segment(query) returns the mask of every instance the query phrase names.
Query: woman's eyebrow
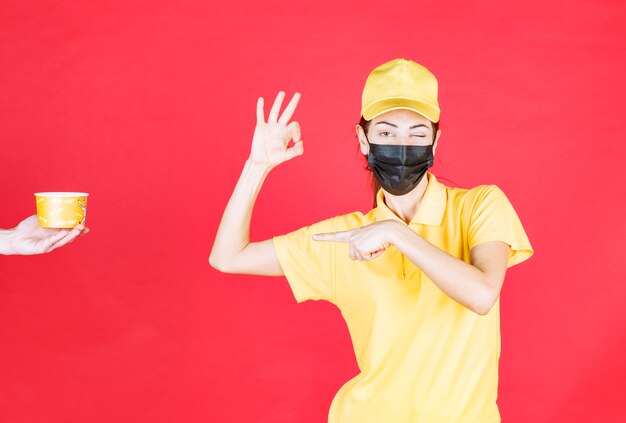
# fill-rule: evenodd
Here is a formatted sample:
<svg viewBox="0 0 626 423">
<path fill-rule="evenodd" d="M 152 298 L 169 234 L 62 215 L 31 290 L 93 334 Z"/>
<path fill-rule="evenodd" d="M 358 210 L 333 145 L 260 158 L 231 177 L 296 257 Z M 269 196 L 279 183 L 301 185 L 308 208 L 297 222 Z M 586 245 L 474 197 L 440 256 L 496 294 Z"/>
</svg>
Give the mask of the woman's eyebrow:
<svg viewBox="0 0 626 423">
<path fill-rule="evenodd" d="M 390 123 L 385 121 L 380 121 L 382 122 L 378 122 L 374 125 L 382 124 L 386 124 L 394 127 L 397 128 L 397 125 L 393 124 Z M 424 124 L 417 124 L 419 125 L 414 125 L 409 128 L 409 129 L 413 129 L 421 126 L 426 127 L 428 130 L 428 126 Z"/>
</svg>

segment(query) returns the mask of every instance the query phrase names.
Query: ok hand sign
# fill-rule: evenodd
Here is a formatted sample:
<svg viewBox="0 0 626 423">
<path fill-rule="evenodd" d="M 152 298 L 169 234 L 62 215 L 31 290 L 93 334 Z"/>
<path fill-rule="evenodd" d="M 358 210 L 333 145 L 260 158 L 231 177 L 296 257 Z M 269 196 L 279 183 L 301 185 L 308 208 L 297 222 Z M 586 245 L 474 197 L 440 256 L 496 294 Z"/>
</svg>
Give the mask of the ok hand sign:
<svg viewBox="0 0 626 423">
<path fill-rule="evenodd" d="M 313 240 L 320 241 L 345 242 L 349 244 L 349 254 L 351 259 L 356 260 L 371 260 L 382 254 L 391 244 L 390 239 L 393 228 L 392 226 L 395 222 L 389 220 L 385 221 L 380 221 L 364 226 L 350 230 L 326 233 L 312 234 Z"/>
<path fill-rule="evenodd" d="M 304 150 L 300 127 L 297 121 L 289 122 L 301 97 L 300 93 L 296 92 L 282 114 L 279 116 L 280 109 L 285 95 L 285 91 L 280 91 L 273 104 L 266 123 L 264 113 L 264 97 L 259 97 L 257 103 L 257 123 L 255 128 L 249 160 L 255 164 L 263 166 L 269 170 L 286 161 L 303 154 Z M 287 147 L 291 139 L 295 144 L 291 147 Z"/>
</svg>

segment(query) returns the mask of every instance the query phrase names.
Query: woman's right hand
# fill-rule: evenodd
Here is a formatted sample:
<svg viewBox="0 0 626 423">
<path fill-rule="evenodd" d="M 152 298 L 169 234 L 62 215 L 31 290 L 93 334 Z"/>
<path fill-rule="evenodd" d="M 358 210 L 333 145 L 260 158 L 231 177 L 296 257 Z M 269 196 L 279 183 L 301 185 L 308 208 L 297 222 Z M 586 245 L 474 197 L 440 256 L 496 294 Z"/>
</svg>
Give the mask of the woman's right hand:
<svg viewBox="0 0 626 423">
<path fill-rule="evenodd" d="M 52 251 L 57 248 L 72 242 L 76 238 L 89 232 L 89 228 L 85 227 L 84 222 L 72 229 L 57 229 L 40 227 L 38 220 L 37 215 L 33 214 L 20 222 L 12 231 L 8 248 L 9 254 L 29 255 L 47 253 Z"/>
<path fill-rule="evenodd" d="M 300 138 L 301 135 L 299 123 L 295 121 L 288 123 L 294 112 L 300 98 L 300 93 L 296 92 L 280 117 L 278 116 L 282 102 L 285 96 L 284 92 L 280 90 L 270 111 L 267 122 L 265 121 L 264 110 L 264 101 L 263 97 L 259 97 L 257 104 L 257 122 L 253 138 L 249 162 L 263 166 L 270 170 L 281 163 L 303 154 L 303 142 Z M 288 147 L 289 141 L 293 138 L 294 144 L 292 147 Z"/>
</svg>

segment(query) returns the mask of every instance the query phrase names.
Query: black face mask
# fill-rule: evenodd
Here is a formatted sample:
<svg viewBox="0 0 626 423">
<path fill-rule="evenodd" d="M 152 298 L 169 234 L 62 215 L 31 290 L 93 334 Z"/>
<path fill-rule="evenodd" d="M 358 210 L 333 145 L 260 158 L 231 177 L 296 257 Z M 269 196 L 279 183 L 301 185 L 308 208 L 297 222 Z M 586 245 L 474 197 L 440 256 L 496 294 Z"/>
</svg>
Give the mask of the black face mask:
<svg viewBox="0 0 626 423">
<path fill-rule="evenodd" d="M 393 195 L 403 195 L 411 191 L 415 188 L 427 171 L 433 164 L 434 154 L 432 145 L 425 146 L 409 145 L 391 145 L 375 144 L 369 143 L 368 164 L 378 182 L 382 188 Z"/>
</svg>

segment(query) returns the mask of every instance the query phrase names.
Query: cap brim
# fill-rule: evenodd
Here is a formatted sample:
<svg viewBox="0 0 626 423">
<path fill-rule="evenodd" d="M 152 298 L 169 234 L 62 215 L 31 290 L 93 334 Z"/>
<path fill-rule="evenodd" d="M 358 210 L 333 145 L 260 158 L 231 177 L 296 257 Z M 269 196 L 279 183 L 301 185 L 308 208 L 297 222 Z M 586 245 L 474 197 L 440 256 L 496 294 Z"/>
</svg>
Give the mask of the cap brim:
<svg viewBox="0 0 626 423">
<path fill-rule="evenodd" d="M 439 108 L 421 101 L 409 98 L 403 98 L 393 97 L 395 98 L 382 99 L 368 106 L 362 110 L 362 116 L 368 121 L 383 113 L 393 110 L 402 109 L 408 109 L 420 114 L 433 122 L 439 122 L 440 112 Z"/>
</svg>

